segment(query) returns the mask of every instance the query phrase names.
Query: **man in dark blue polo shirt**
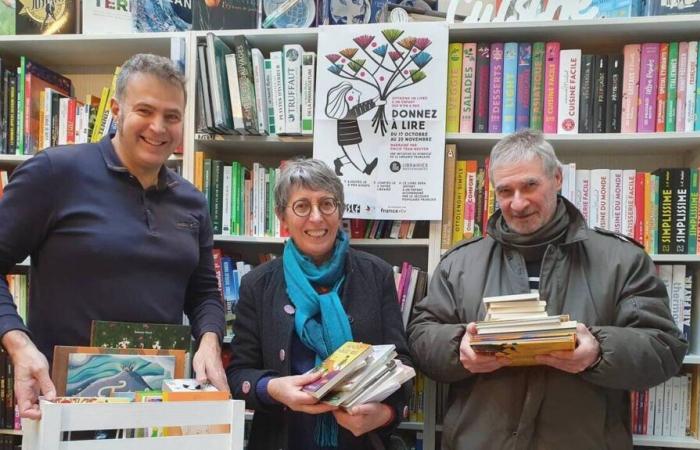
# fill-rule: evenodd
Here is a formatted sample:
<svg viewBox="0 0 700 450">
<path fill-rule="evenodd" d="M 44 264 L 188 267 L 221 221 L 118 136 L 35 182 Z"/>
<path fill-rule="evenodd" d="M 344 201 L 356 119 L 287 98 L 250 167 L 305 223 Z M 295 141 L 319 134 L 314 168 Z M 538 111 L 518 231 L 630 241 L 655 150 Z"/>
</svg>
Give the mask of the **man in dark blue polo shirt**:
<svg viewBox="0 0 700 450">
<path fill-rule="evenodd" d="M 82 144 L 45 150 L 15 169 L 0 204 L 0 336 L 15 365 L 15 392 L 22 417 L 39 418 L 38 395 L 53 397 L 56 392 L 48 371 L 54 345 L 88 345 L 92 319 L 169 323 L 181 323 L 183 312 L 187 314 L 199 345 L 192 362 L 198 380 L 208 380 L 221 389 L 228 389 L 220 357 L 220 340 L 224 331 L 224 308 L 217 286 L 212 257 L 213 236 L 206 200 L 198 190 L 163 164 L 182 141 L 186 95 L 183 77 L 168 59 L 152 55 L 135 55 L 122 66 L 111 107 L 118 131 L 95 144 Z M 3 275 L 30 254 L 31 267 L 28 327 L 21 323 Z"/>
</svg>

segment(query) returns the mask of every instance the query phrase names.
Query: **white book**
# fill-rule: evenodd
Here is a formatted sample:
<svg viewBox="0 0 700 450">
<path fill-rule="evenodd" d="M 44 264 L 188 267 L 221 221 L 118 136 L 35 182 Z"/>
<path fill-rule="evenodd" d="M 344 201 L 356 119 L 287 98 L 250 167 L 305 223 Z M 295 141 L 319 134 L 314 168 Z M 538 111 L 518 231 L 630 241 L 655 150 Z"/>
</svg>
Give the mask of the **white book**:
<svg viewBox="0 0 700 450">
<path fill-rule="evenodd" d="M 236 57 L 235 53 L 225 54 L 225 62 L 229 95 L 230 99 L 231 111 L 233 123 L 233 128 L 241 134 L 247 134 L 243 119 L 243 113 L 240 92 L 240 87 L 238 79 L 238 74 L 236 61 Z"/>
<path fill-rule="evenodd" d="M 685 299 L 686 266 L 683 264 L 674 264 L 672 267 L 672 278 L 671 287 L 670 308 L 674 321 L 681 332 L 683 331 L 683 306 Z"/>
<path fill-rule="evenodd" d="M 273 224 L 274 236 L 276 237 L 280 237 L 280 229 L 281 225 L 279 221 L 279 219 L 276 214 L 273 214 Z M 278 180 L 280 179 L 281 170 L 278 166 L 278 168 L 275 168 L 275 179 Z"/>
<path fill-rule="evenodd" d="M 314 125 L 314 109 L 315 87 L 315 62 L 316 56 L 314 52 L 304 52 L 302 59 L 302 86 L 301 109 L 301 131 L 302 135 L 313 135 Z"/>
<path fill-rule="evenodd" d="M 690 388 L 692 383 L 690 374 L 682 374 L 679 376 L 680 380 L 680 398 L 681 404 L 679 407 L 680 412 L 678 436 L 686 437 L 686 431 L 689 425 L 690 409 Z"/>
<path fill-rule="evenodd" d="M 673 266 L 669 264 L 660 264 L 656 266 L 657 268 L 657 274 L 660 279 L 664 284 L 666 288 L 669 300 L 670 301 L 672 294 L 672 286 L 673 270 Z M 671 306 L 669 302 L 669 309 Z"/>
<path fill-rule="evenodd" d="M 610 194 L 611 216 L 610 229 L 615 232 L 622 233 L 623 209 L 623 171 L 619 169 L 611 169 L 610 172 L 611 187 Z"/>
<path fill-rule="evenodd" d="M 265 89 L 267 105 L 266 104 L 267 110 L 268 124 L 267 131 L 270 136 L 276 134 L 275 113 L 275 109 L 273 103 L 272 80 L 272 72 L 271 68 L 272 66 L 271 59 L 265 59 L 264 62 Z"/>
<path fill-rule="evenodd" d="M 301 134 L 301 100 L 302 96 L 301 87 L 301 72 L 303 49 L 299 44 L 287 44 L 283 46 L 283 65 L 284 87 L 285 119 L 285 132 L 288 134 Z"/>
<path fill-rule="evenodd" d="M 576 187 L 576 181 L 575 177 L 576 171 L 576 163 L 571 161 L 568 166 L 570 176 L 568 179 L 568 194 L 567 199 L 573 203 L 575 199 Z"/>
<path fill-rule="evenodd" d="M 590 187 L 590 170 L 580 169 L 576 171 L 575 179 L 576 187 L 575 204 L 577 208 L 583 216 L 588 226 L 591 226 L 590 219 L 590 194 L 591 196 Z"/>
<path fill-rule="evenodd" d="M 52 113 L 52 104 L 53 94 L 58 92 L 48 87 L 44 91 L 44 122 L 40 125 L 43 126 L 43 140 L 40 144 L 40 148 L 43 149 L 47 148 L 51 146 L 51 135 Z"/>
<path fill-rule="evenodd" d="M 82 34 L 127 34 L 132 33 L 132 9 L 134 0 L 109 1 L 101 0 L 82 0 L 79 4 L 82 9 L 81 13 Z"/>
<path fill-rule="evenodd" d="M 70 99 L 66 97 L 59 99 L 58 133 L 57 144 L 60 145 L 64 145 L 68 144 L 67 137 L 68 105 Z"/>
<path fill-rule="evenodd" d="M 406 329 L 411 313 L 413 305 L 413 300 L 415 293 L 415 289 L 420 269 L 418 267 L 412 266 L 410 275 L 409 284 L 407 289 L 406 298 L 404 302 L 402 303 L 401 308 L 404 329 Z"/>
<path fill-rule="evenodd" d="M 559 88 L 558 123 L 557 132 L 560 134 L 577 134 L 579 125 L 579 99 L 580 83 L 581 61 L 581 49 L 560 50 L 559 81 Z"/>
<path fill-rule="evenodd" d="M 590 215 L 591 226 L 605 229 L 609 229 L 610 225 L 609 215 L 610 213 L 610 169 L 593 169 L 591 172 L 591 192 Z"/>
<path fill-rule="evenodd" d="M 655 389 L 655 394 L 656 398 L 655 401 L 654 422 L 653 435 L 659 436 L 663 435 L 663 423 L 664 399 L 664 383 L 656 386 Z"/>
<path fill-rule="evenodd" d="M 222 207 L 222 235 L 231 235 L 231 202 L 232 180 L 232 166 L 226 164 L 223 168 L 222 199 L 223 204 Z"/>
<path fill-rule="evenodd" d="M 646 435 L 654 435 L 654 425 L 656 402 L 656 386 L 648 388 L 648 393 L 647 399 L 648 403 L 648 410 L 646 424 Z"/>
<path fill-rule="evenodd" d="M 259 166 L 257 175 L 258 177 L 258 192 L 256 193 L 257 197 L 257 214 L 256 218 L 257 222 L 257 228 L 258 236 L 265 236 L 265 218 L 267 214 L 267 171 L 265 167 Z"/>
<path fill-rule="evenodd" d="M 681 417 L 681 406 L 683 402 L 681 398 L 681 376 L 675 376 L 670 380 L 672 385 L 672 395 L 670 427 L 669 436 L 681 436 L 680 415 Z"/>
<path fill-rule="evenodd" d="M 262 133 L 268 133 L 268 114 L 266 85 L 264 62 L 265 60 L 261 51 L 256 48 L 251 48 L 251 56 L 253 72 L 255 93 L 258 122 L 258 130 Z"/>
<path fill-rule="evenodd" d="M 688 41 L 688 58 L 687 67 L 686 90 L 685 124 L 685 132 L 693 131 L 695 127 L 695 121 L 696 103 L 698 60 L 698 41 Z"/>
<path fill-rule="evenodd" d="M 251 206 L 252 212 L 252 235 L 256 236 L 260 236 L 259 231 L 259 221 L 258 219 L 260 207 L 259 204 L 259 192 L 261 188 L 260 183 L 260 179 L 259 175 L 260 169 L 260 164 L 254 161 L 251 175 L 252 185 L 252 202 Z"/>
<path fill-rule="evenodd" d="M 672 415 L 673 395 L 673 377 L 664 383 L 664 397 L 663 412 L 662 427 L 662 431 L 661 435 L 666 436 L 671 436 L 671 419 Z"/>
<path fill-rule="evenodd" d="M 622 233 L 627 236 L 634 237 L 634 230 L 636 218 L 635 198 L 636 194 L 636 170 L 626 169 L 622 172 L 623 186 L 623 201 L 622 224 Z"/>
<path fill-rule="evenodd" d="M 283 65 L 282 51 L 270 52 L 270 61 L 271 65 L 270 69 L 271 79 L 271 95 L 274 112 L 274 122 L 277 135 L 286 133 L 285 115 L 284 88 Z"/>
</svg>

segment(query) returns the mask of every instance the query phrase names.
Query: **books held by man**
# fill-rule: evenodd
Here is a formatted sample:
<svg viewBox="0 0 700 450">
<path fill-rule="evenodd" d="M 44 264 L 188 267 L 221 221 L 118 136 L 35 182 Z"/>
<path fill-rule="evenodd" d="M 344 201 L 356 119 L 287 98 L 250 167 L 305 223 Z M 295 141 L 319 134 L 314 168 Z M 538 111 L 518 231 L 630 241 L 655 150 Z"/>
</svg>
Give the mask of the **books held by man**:
<svg viewBox="0 0 700 450">
<path fill-rule="evenodd" d="M 568 315 L 548 316 L 546 312 L 546 302 L 539 299 L 538 293 L 483 297 L 487 311 L 485 320 L 477 322 L 477 335 L 472 337 L 471 345 L 475 352 L 508 357 L 512 360 L 512 366 L 538 365 L 535 355 L 549 354 L 554 351 L 573 351 L 577 342 L 575 337 L 577 321 L 570 320 Z"/>
<path fill-rule="evenodd" d="M 325 403 L 345 408 L 372 402 L 381 402 L 401 387 L 401 385 L 415 376 L 414 368 L 404 365 L 396 358 L 395 345 L 373 345 L 349 341 L 344 344 L 321 363 L 309 372 L 322 372 L 323 374 L 319 379 L 305 386 L 303 390 Z"/>
</svg>

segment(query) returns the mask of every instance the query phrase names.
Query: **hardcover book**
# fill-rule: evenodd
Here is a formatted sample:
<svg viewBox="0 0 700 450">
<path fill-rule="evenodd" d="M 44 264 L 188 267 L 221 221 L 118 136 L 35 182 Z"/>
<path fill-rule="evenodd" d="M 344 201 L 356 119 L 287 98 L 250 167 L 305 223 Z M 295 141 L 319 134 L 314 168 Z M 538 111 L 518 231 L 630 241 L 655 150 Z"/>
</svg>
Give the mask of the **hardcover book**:
<svg viewBox="0 0 700 450">
<path fill-rule="evenodd" d="M 182 0 L 132 0 L 133 28 L 139 32 L 168 32 L 187 31 L 191 29 L 192 21 L 192 5 L 190 1 Z"/>
<path fill-rule="evenodd" d="M 193 19 L 192 17 L 192 30 L 254 29 L 258 27 L 258 8 L 256 0 L 220 0 L 216 1 L 198 0 L 192 2 Z"/>
<path fill-rule="evenodd" d="M 489 76 L 490 80 L 489 91 L 489 100 L 490 112 L 488 121 L 489 125 L 488 131 L 491 133 L 499 133 L 502 131 L 503 105 L 503 82 L 504 60 L 504 43 L 491 43 L 490 53 L 491 57 L 490 62 L 490 71 Z"/>
<path fill-rule="evenodd" d="M 93 320 L 91 330 L 90 345 L 95 347 L 114 348 L 179 349 L 189 351 L 192 338 L 190 325 L 126 322 Z"/>
<path fill-rule="evenodd" d="M 132 0 L 107 1 L 103 0 L 82 0 L 82 34 L 89 34 L 131 33 L 133 28 L 132 7 Z"/>
<path fill-rule="evenodd" d="M 475 82 L 475 95 L 474 102 L 475 108 L 474 127 L 473 131 L 477 133 L 484 133 L 488 132 L 489 107 L 490 65 L 490 45 L 487 43 L 477 43 L 476 67 Z"/>
<path fill-rule="evenodd" d="M 517 85 L 516 94 L 517 92 L 516 103 L 516 130 L 520 130 L 529 127 L 530 119 L 531 70 L 532 58 L 532 44 L 528 43 L 520 43 L 518 47 Z"/>
<path fill-rule="evenodd" d="M 53 34 L 69 34 L 77 32 L 76 25 L 76 4 L 75 0 L 16 0 L 16 20 L 15 24 L 16 28 L 16 34 L 40 34 L 44 35 Z"/>
<path fill-rule="evenodd" d="M 511 133 L 515 131 L 516 116 L 516 96 L 517 82 L 518 60 L 518 42 L 508 42 L 504 44 L 503 71 L 502 115 L 501 132 L 506 133 Z"/>
<path fill-rule="evenodd" d="M 593 115 L 592 128 L 591 132 L 596 133 L 606 133 L 606 109 L 608 90 L 608 55 L 595 55 L 594 60 L 593 98 L 592 101 Z"/>
</svg>

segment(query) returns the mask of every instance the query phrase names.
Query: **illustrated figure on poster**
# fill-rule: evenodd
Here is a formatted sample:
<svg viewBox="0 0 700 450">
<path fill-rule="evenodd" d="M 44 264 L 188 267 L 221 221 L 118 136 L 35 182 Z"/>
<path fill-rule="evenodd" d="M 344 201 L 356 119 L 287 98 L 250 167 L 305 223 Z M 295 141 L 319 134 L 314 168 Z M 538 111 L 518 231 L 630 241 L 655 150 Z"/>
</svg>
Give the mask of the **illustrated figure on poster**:
<svg viewBox="0 0 700 450">
<path fill-rule="evenodd" d="M 380 36 L 368 35 L 357 36 L 353 40 L 358 47 L 347 48 L 325 56 L 331 63 L 327 70 L 340 78 L 354 82 L 364 83 L 377 91 L 375 104 L 377 108 L 372 120 L 373 132 L 385 135 L 388 123 L 385 112 L 385 103 L 394 92 L 414 85 L 427 77 L 423 69 L 432 60 L 432 56 L 424 50 L 433 43 L 429 38 L 408 36 L 399 40 L 405 31 L 396 29 L 386 29 L 381 31 L 384 43 L 380 42 Z M 329 102 L 332 91 L 328 91 Z"/>
<path fill-rule="evenodd" d="M 350 164 L 363 173 L 370 175 L 378 163 L 377 156 L 368 163 L 361 148 L 362 137 L 357 118 L 383 104 L 386 102 L 378 97 L 360 102 L 361 93 L 348 82 L 344 81 L 335 86 L 328 91 L 325 111 L 327 116 L 337 120 L 337 142 L 344 154 L 334 160 L 335 175 L 342 176 L 341 168 L 345 165 Z"/>
<path fill-rule="evenodd" d="M 54 0 L 46 0 L 45 7 L 45 16 L 41 28 L 42 31 L 45 30 L 47 23 L 51 23 L 56 21 L 55 13 L 55 4 Z M 52 22 L 49 22 L 49 16 L 52 20 Z"/>
</svg>

